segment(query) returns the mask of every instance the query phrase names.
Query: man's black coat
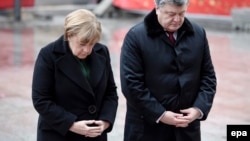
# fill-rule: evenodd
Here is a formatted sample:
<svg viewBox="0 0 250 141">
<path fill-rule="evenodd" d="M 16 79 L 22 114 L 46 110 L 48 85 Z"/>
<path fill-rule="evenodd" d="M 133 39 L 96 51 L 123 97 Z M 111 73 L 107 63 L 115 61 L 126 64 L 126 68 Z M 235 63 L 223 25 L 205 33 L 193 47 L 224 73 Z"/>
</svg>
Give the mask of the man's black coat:
<svg viewBox="0 0 250 141">
<path fill-rule="evenodd" d="M 124 141 L 172 141 L 171 138 L 175 138 L 178 141 L 200 141 L 200 123 L 197 119 L 186 128 L 179 128 L 161 123 L 156 122 L 165 110 L 169 111 L 178 112 L 182 109 L 193 107 L 199 108 L 204 114 L 201 120 L 205 120 L 211 108 L 216 89 L 216 78 L 211 58 L 206 34 L 204 29 L 185 18 L 184 24 L 178 31 L 177 41 L 175 45 L 172 44 L 161 26 L 158 22 L 155 10 L 145 17 L 144 22 L 138 24 L 130 29 L 126 36 L 122 47 L 121 54 L 120 74 L 122 91 L 127 100 L 127 110 L 126 117 Z"/>
</svg>

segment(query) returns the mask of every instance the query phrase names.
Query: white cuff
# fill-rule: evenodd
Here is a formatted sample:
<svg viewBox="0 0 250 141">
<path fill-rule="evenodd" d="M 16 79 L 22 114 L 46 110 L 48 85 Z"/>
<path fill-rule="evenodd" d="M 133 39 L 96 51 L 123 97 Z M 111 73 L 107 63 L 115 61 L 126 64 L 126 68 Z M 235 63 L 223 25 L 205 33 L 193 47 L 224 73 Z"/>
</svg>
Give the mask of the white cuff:
<svg viewBox="0 0 250 141">
<path fill-rule="evenodd" d="M 196 109 L 200 112 L 200 116 L 196 119 L 202 119 L 204 115 L 202 111 L 197 107 L 193 107 Z"/>
<path fill-rule="evenodd" d="M 162 117 L 164 116 L 165 112 L 157 119 L 156 123 L 159 123 Z"/>
</svg>

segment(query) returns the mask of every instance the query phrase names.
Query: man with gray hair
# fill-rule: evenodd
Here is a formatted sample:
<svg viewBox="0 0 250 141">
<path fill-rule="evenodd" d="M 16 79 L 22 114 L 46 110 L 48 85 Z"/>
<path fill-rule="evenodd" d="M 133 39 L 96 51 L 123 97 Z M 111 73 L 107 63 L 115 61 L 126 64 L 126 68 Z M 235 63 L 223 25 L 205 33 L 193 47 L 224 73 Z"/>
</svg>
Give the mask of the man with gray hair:
<svg viewBox="0 0 250 141">
<path fill-rule="evenodd" d="M 165 5 L 166 3 L 170 3 L 181 6 L 181 5 L 188 4 L 189 1 L 187 0 L 155 0 L 155 4 L 159 7 L 161 5 Z"/>
<path fill-rule="evenodd" d="M 185 17 L 186 12 L 189 4 L 188 0 L 155 0 L 155 8 L 145 17 L 144 21 L 131 28 L 126 35 L 122 46 L 120 62 L 120 74 L 122 91 L 127 101 L 127 108 L 125 126 L 124 141 L 201 141 L 200 128 L 200 121 L 206 119 L 212 106 L 214 97 L 216 92 L 216 77 L 209 49 L 209 46 L 204 28 L 192 22 Z"/>
</svg>

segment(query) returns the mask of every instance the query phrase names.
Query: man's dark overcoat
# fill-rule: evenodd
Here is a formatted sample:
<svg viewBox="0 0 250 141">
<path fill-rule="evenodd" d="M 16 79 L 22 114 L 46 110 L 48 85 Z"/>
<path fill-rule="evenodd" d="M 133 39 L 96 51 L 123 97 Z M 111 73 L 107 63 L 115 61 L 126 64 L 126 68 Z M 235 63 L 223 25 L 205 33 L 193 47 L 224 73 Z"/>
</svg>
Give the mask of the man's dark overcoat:
<svg viewBox="0 0 250 141">
<path fill-rule="evenodd" d="M 73 55 L 68 45 L 68 41 L 64 41 L 63 36 L 43 48 L 38 55 L 34 70 L 32 88 L 32 97 L 34 106 L 39 114 L 37 137 L 37 141 L 107 141 L 107 132 L 111 131 L 115 119 L 118 102 L 118 97 L 111 67 L 109 53 L 107 47 L 101 44 L 97 43 L 94 47 L 92 52 L 88 58 L 90 72 L 90 76 L 88 82 L 81 70 L 79 63 Z M 83 120 L 94 120 L 104 120 L 110 122 L 111 126 L 100 136 L 94 139 L 89 138 L 70 132 L 69 129 L 73 123 L 73 122 Z"/>
<path fill-rule="evenodd" d="M 122 91 L 127 100 L 127 106 L 124 141 L 200 141 L 200 121 L 196 120 L 190 124 L 187 128 L 175 128 L 174 126 L 166 125 L 157 121 L 164 111 L 169 111 L 178 112 L 182 109 L 193 107 L 199 108 L 204 114 L 201 120 L 205 120 L 211 108 L 216 89 L 216 78 L 210 54 L 208 42 L 206 36 L 205 30 L 196 24 L 185 18 L 184 23 L 178 31 L 177 39 L 175 45 L 171 43 L 164 30 L 158 22 L 155 9 L 145 17 L 144 21 L 135 26 L 130 29 L 125 37 L 121 52 L 120 76 L 121 80 Z"/>
</svg>

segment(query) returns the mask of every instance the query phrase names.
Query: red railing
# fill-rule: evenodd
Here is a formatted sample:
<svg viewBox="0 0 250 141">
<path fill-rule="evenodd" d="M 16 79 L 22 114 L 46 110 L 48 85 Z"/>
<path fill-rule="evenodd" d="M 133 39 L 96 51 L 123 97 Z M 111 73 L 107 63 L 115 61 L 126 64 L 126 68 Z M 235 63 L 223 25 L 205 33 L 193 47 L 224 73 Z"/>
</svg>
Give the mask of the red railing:
<svg viewBox="0 0 250 141">
<path fill-rule="evenodd" d="M 1 0 L 0 5 L 0 9 L 9 9 L 14 7 L 15 0 Z M 20 0 L 22 8 L 23 7 L 30 7 L 34 6 L 34 0 Z"/>
<path fill-rule="evenodd" d="M 218 15 L 230 15 L 231 13 L 231 9 L 233 8 L 246 7 L 250 7 L 250 0 L 190 0 L 190 4 L 188 10 L 189 13 L 209 14 Z M 129 10 L 151 10 L 154 6 L 154 0 L 113 0 L 113 5 L 118 7 L 122 9 Z"/>
</svg>

